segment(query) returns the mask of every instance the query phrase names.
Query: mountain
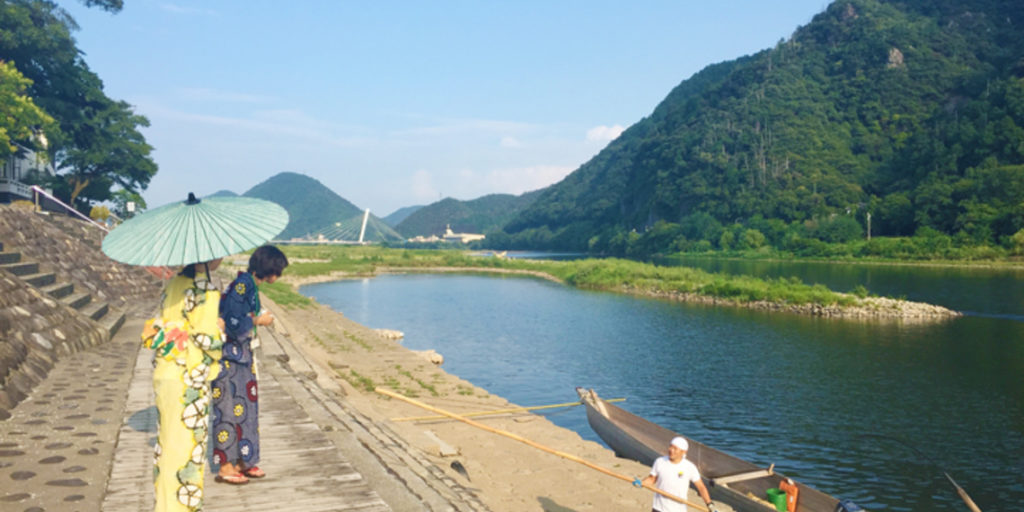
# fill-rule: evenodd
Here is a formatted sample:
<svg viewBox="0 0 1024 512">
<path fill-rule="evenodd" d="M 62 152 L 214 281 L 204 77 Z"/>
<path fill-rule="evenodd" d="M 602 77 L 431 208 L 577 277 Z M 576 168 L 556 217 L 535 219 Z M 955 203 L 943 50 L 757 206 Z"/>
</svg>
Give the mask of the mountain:
<svg viewBox="0 0 1024 512">
<path fill-rule="evenodd" d="M 205 197 L 234 197 L 239 195 L 232 191 L 228 190 L 220 190 Z"/>
<path fill-rule="evenodd" d="M 417 210 L 394 227 L 397 231 L 407 238 L 418 236 L 443 235 L 448 225 L 454 232 L 473 233 L 486 233 L 498 230 L 517 214 L 533 202 L 539 195 L 541 191 L 532 191 L 517 196 L 509 194 L 491 194 L 473 200 L 465 201 L 447 198 Z"/>
<path fill-rule="evenodd" d="M 410 215 L 423 207 L 423 205 L 416 205 L 401 208 L 381 219 L 385 222 L 385 223 L 392 227 L 396 226 Z"/>
<path fill-rule="evenodd" d="M 282 172 L 247 190 L 242 196 L 259 198 L 277 203 L 288 211 L 290 218 L 285 230 L 278 236 L 282 239 L 303 238 L 316 238 L 319 234 L 331 239 L 357 240 L 362 225 L 363 211 L 313 178 L 298 173 Z M 371 220 L 368 224 L 364 240 L 370 241 L 393 240 L 402 239 L 399 235 L 377 218 L 371 215 Z"/>
<path fill-rule="evenodd" d="M 788 233 L 819 238 L 861 236 L 869 225 L 875 235 L 910 235 L 925 229 L 981 243 L 1003 241 L 1024 227 L 1024 55 L 1024 11 L 1019 0 L 838 0 L 773 48 L 708 67 L 678 85 L 656 108 L 561 182 L 545 189 L 535 202 L 504 226 L 505 241 L 511 246 L 581 250 L 606 248 L 659 227 L 669 234 L 657 243 L 661 251 L 697 238 L 728 246 L 716 237 L 731 226 L 755 227 L 773 243 L 782 243 Z M 841 224 L 843 236 L 821 227 Z"/>
</svg>

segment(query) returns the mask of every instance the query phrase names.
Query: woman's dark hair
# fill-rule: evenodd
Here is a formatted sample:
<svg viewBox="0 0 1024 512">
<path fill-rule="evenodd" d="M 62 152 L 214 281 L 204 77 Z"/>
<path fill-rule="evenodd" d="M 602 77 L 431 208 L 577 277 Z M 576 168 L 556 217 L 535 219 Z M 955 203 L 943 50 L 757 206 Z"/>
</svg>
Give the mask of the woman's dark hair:
<svg viewBox="0 0 1024 512">
<path fill-rule="evenodd" d="M 185 276 L 194 280 L 196 276 L 198 270 L 199 270 L 197 266 L 201 264 L 204 265 L 206 272 L 209 276 L 209 268 L 208 266 L 209 262 L 202 262 L 200 263 L 193 263 L 189 264 L 184 267 L 179 271 L 179 275 Z"/>
<path fill-rule="evenodd" d="M 281 250 L 274 246 L 270 245 L 265 245 L 256 249 L 249 260 L 248 271 L 253 274 L 255 278 L 265 279 L 271 276 L 281 276 L 285 268 L 289 263 L 287 258 Z"/>
</svg>

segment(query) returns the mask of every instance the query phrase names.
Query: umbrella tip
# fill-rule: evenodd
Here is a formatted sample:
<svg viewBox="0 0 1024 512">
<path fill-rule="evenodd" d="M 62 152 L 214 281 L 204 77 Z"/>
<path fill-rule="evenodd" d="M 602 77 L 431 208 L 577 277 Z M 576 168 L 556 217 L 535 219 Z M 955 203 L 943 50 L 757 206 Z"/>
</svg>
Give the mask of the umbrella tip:
<svg viewBox="0 0 1024 512">
<path fill-rule="evenodd" d="M 189 205 L 197 204 L 201 202 L 201 200 L 196 198 L 194 194 L 195 193 L 189 192 L 188 197 L 186 204 Z"/>
</svg>

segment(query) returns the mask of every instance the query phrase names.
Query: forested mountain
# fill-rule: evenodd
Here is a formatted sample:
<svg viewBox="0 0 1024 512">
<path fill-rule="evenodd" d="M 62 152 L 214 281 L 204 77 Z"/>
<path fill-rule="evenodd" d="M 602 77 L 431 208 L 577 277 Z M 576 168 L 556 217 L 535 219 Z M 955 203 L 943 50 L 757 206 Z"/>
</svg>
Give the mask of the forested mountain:
<svg viewBox="0 0 1024 512">
<path fill-rule="evenodd" d="M 400 208 L 394 212 L 382 218 L 385 223 L 392 227 L 396 226 L 404 220 L 410 215 L 423 207 L 423 205 L 414 205 Z"/>
<path fill-rule="evenodd" d="M 676 87 L 652 112 L 561 182 L 544 190 L 539 199 L 505 226 L 503 235 L 488 237 L 489 243 L 511 247 L 565 249 L 615 253 L 643 238 L 652 253 L 685 250 L 695 245 L 727 247 L 738 242 L 736 235 L 751 235 L 749 242 L 781 246 L 807 240 L 842 241 L 863 236 L 869 225 L 874 236 L 937 232 L 966 243 L 1002 243 L 1024 227 L 1024 7 L 1018 0 L 838 0 L 773 48 L 728 62 L 711 65 Z"/>
<path fill-rule="evenodd" d="M 278 238 L 284 239 L 299 238 L 316 238 L 319 234 L 331 239 L 358 240 L 364 212 L 313 178 L 298 173 L 282 172 L 255 186 L 242 195 L 269 200 L 280 205 L 288 211 L 290 217 L 288 225 Z M 402 239 L 389 227 L 371 214 L 364 240 L 370 241 L 393 240 Z"/>
<path fill-rule="evenodd" d="M 467 201 L 447 198 L 417 210 L 395 226 L 396 230 L 407 238 L 417 236 L 443 235 L 448 224 L 454 232 L 475 233 L 486 233 L 498 230 L 517 214 L 532 203 L 539 195 L 541 191 L 533 191 L 516 196 L 509 194 L 493 194 Z"/>
</svg>

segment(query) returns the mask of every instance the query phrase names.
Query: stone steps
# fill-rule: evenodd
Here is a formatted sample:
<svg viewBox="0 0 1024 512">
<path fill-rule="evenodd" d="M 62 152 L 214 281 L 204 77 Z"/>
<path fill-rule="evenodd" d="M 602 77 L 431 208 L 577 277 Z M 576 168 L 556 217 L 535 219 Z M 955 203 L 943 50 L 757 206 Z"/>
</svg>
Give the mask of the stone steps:
<svg viewBox="0 0 1024 512">
<path fill-rule="evenodd" d="M 26 262 L 20 261 L 20 254 L 19 256 L 19 260 L 15 262 L 7 263 L 0 265 L 0 267 L 15 275 L 20 276 L 35 274 L 39 273 L 39 265 L 35 262 Z"/>
<path fill-rule="evenodd" d="M 55 284 L 48 285 L 41 288 L 43 292 L 48 294 L 55 299 L 63 299 L 73 293 L 74 289 L 74 283 L 53 283 Z"/>
<path fill-rule="evenodd" d="M 52 272 L 42 272 L 38 273 L 18 276 L 21 279 L 31 285 L 39 288 L 56 283 L 56 275 Z"/>
<path fill-rule="evenodd" d="M 38 262 L 23 260 L 21 252 L 5 251 L 2 243 L 0 243 L 0 268 L 13 274 L 22 280 L 84 315 L 101 324 L 112 337 L 123 324 L 125 320 L 125 312 L 112 310 L 107 302 L 94 302 L 91 292 L 75 292 L 74 282 L 57 282 L 57 275 L 53 272 L 41 270 Z"/>
<path fill-rule="evenodd" d="M 64 303 L 73 309 L 80 310 L 90 302 L 91 302 L 92 298 L 91 294 L 87 292 L 80 292 L 78 293 L 72 293 L 60 299 Z"/>
</svg>

